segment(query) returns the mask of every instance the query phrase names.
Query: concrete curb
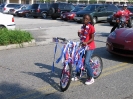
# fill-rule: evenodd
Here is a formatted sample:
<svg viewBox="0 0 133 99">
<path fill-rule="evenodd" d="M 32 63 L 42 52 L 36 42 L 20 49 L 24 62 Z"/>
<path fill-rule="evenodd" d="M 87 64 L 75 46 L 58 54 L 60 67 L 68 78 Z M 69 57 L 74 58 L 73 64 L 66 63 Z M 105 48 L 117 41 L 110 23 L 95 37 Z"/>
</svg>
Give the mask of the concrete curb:
<svg viewBox="0 0 133 99">
<path fill-rule="evenodd" d="M 35 46 L 36 45 L 36 41 L 34 39 L 29 42 L 25 42 L 21 44 L 12 44 L 5 46 L 0 46 L 0 50 L 7 50 L 11 49 L 20 48 L 26 47 Z"/>
</svg>

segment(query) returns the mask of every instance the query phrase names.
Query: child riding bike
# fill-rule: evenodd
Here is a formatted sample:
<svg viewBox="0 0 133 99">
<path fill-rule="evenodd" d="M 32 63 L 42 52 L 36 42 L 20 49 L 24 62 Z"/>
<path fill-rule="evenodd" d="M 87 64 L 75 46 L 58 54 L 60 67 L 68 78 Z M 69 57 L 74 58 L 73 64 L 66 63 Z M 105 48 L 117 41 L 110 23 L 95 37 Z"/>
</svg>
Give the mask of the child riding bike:
<svg viewBox="0 0 133 99">
<path fill-rule="evenodd" d="M 86 81 L 85 84 L 88 85 L 95 83 L 94 82 L 94 77 L 93 70 L 90 65 L 90 59 L 92 55 L 95 48 L 94 36 L 95 30 L 93 20 L 91 16 L 92 15 L 84 15 L 83 18 L 83 26 L 82 26 L 80 31 L 78 31 L 78 36 L 79 36 L 81 41 L 82 41 L 84 46 L 88 46 L 88 48 L 85 53 L 85 66 L 87 70 L 87 76 L 88 76 Z M 77 81 L 78 79 L 78 77 L 74 77 L 73 79 L 72 77 L 72 81 Z M 77 76 L 80 76 L 78 75 L 79 73 L 77 72 Z"/>
</svg>

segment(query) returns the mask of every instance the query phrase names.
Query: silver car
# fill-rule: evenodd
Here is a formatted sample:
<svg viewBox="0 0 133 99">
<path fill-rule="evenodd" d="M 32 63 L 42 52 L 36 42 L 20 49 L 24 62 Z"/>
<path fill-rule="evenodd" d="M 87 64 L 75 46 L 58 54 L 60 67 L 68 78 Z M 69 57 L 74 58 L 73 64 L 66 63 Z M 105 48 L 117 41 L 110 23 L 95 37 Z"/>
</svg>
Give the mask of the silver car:
<svg viewBox="0 0 133 99">
<path fill-rule="evenodd" d="M 20 6 L 21 4 L 14 3 L 10 3 L 8 4 L 3 4 L 1 8 L 0 6 L 0 11 L 3 13 L 8 14 L 10 9 L 17 7 L 15 6 Z"/>
</svg>

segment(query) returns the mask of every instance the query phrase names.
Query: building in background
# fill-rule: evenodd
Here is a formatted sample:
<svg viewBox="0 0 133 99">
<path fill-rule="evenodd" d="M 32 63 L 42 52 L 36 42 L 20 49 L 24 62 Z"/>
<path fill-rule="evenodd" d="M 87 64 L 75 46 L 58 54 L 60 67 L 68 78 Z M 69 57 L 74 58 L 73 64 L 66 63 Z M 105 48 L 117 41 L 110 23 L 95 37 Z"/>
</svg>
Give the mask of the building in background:
<svg viewBox="0 0 133 99">
<path fill-rule="evenodd" d="M 107 3 L 114 4 L 127 3 L 132 3 L 133 1 L 131 0 L 50 0 L 50 2 L 64 2 L 77 3 L 77 4 L 80 3 L 84 3 L 88 4 L 95 3 Z M 43 1 L 44 0 L 0 0 L 0 3 L 14 3 L 27 4 L 39 3 Z"/>
</svg>

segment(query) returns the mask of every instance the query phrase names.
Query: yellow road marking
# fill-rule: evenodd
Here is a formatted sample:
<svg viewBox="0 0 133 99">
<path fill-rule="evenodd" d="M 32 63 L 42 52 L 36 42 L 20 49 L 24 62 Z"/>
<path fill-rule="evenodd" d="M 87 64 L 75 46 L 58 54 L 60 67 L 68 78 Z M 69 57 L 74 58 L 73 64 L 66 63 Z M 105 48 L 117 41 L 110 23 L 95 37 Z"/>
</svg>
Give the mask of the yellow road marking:
<svg viewBox="0 0 133 99">
<path fill-rule="evenodd" d="M 115 69 L 122 66 L 128 65 L 128 63 L 124 63 L 120 64 L 106 68 L 104 69 L 103 67 L 103 72 L 109 71 L 110 70 Z"/>
<path fill-rule="evenodd" d="M 101 78 L 114 73 L 121 71 L 132 66 L 133 66 L 132 64 L 130 65 L 128 65 L 124 67 L 122 67 L 113 71 L 111 71 L 101 74 L 102 75 L 98 78 Z"/>
<path fill-rule="evenodd" d="M 100 77 L 98 78 L 101 78 L 114 73 L 121 71 L 132 66 L 133 65 L 128 65 L 128 63 L 121 63 L 123 64 L 119 64 L 114 66 L 108 67 L 104 69 L 103 68 L 103 72 L 104 72 L 106 73 L 102 73 Z M 18 98 L 26 96 L 31 95 L 37 92 L 38 91 L 43 92 L 41 93 L 45 93 L 42 91 L 46 91 L 46 90 L 51 88 L 50 84 L 49 86 L 47 86 L 37 89 L 37 91 L 31 91 L 27 93 L 23 93 L 12 97 L 10 98 L 6 98 L 9 99 L 18 99 Z M 83 83 L 79 82 L 74 83 L 76 82 L 72 83 L 71 83 L 70 87 L 73 86 L 81 85 Z M 48 92 L 44 94 L 44 96 L 48 94 L 50 94 L 55 92 L 58 91 L 54 89 L 52 90 L 49 91 L 51 92 L 47 91 Z M 33 99 L 43 96 L 41 95 L 36 95 L 38 96 L 27 98 L 29 99 Z M 115 69 L 119 67 L 121 67 L 122 68 L 117 69 Z M 125 66 L 123 67 L 120 66 Z M 116 70 L 111 70 L 114 69 Z"/>
</svg>

